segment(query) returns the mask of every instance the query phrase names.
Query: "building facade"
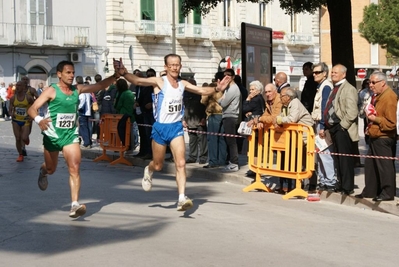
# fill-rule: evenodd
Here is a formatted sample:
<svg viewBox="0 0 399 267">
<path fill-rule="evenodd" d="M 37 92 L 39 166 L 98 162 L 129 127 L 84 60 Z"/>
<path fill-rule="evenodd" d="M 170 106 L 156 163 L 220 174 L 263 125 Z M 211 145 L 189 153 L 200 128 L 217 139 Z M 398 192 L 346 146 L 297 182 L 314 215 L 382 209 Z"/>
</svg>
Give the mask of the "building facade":
<svg viewBox="0 0 399 267">
<path fill-rule="evenodd" d="M 283 71 L 287 73 L 293 86 L 300 86 L 300 80 L 302 76 L 302 64 L 308 61 L 319 62 L 319 14 L 308 14 L 286 15 L 284 11 L 280 9 L 278 0 L 268 4 L 238 3 L 234 0 L 226 0 L 222 2 L 205 17 L 197 12 L 191 12 L 187 17 L 181 16 L 181 0 L 108 0 L 107 5 L 107 46 L 110 52 L 109 57 L 122 57 L 129 70 L 138 69 L 142 71 L 152 68 L 158 72 L 164 69 L 163 57 L 174 51 L 182 57 L 182 77 L 194 76 L 198 84 L 211 81 L 222 60 L 229 56 L 235 68 L 239 68 L 239 62 L 241 58 L 241 22 L 272 28 L 273 32 L 273 65 L 276 71 Z"/>
<path fill-rule="evenodd" d="M 108 68 L 112 69 L 112 58 L 122 57 L 129 70 L 139 69 L 145 72 L 149 67 L 159 72 L 164 68 L 163 56 L 175 52 L 183 57 L 182 77 L 194 76 L 198 83 L 210 82 L 222 61 L 229 57 L 235 68 L 240 69 L 241 49 L 241 22 L 272 28 L 273 32 L 273 65 L 275 72 L 286 72 L 293 87 L 299 87 L 302 76 L 302 64 L 308 61 L 319 62 L 319 14 L 299 14 L 290 16 L 280 9 L 278 0 L 268 4 L 238 3 L 234 0 L 226 0 L 222 2 L 205 17 L 197 12 L 191 12 L 186 18 L 180 13 L 182 0 L 88 0 L 82 1 L 74 0 L 66 1 L 44 0 L 0 0 L 0 81 L 11 82 L 19 80 L 21 76 L 28 75 L 31 79 L 31 85 L 35 87 L 40 81 L 47 85 L 57 80 L 55 67 L 60 60 L 72 60 L 75 64 L 75 75 L 92 76 L 98 73 L 104 76 L 109 75 Z"/>
<path fill-rule="evenodd" d="M 83 1 L 75 0 L 64 1 L 46 0 L 0 0 L 0 80 L 8 83 L 19 80 L 23 76 L 28 75 L 31 79 L 31 85 L 36 88 L 38 83 L 42 82 L 46 85 L 58 81 L 56 74 L 56 65 L 63 60 L 72 60 L 75 64 L 75 75 L 93 76 L 97 73 L 103 74 L 108 50 L 106 46 L 106 18 L 106 0 L 87 0 Z"/>
<path fill-rule="evenodd" d="M 352 0 L 352 22 L 353 42 L 355 73 L 360 69 L 364 69 L 367 73 L 367 78 L 375 70 L 379 70 L 389 74 L 396 67 L 391 65 L 386 56 L 386 50 L 381 48 L 378 44 L 371 44 L 360 35 L 358 28 L 360 23 L 363 19 L 363 13 L 364 7 L 370 5 L 371 3 L 378 4 L 378 0 Z M 329 65 L 331 65 L 331 47 L 329 14 L 326 7 L 321 7 L 320 12 L 320 55 L 321 61 L 325 62 Z M 359 90 L 361 87 L 362 78 L 356 77 L 357 87 Z M 392 82 L 396 77 L 391 77 L 389 82 Z"/>
</svg>

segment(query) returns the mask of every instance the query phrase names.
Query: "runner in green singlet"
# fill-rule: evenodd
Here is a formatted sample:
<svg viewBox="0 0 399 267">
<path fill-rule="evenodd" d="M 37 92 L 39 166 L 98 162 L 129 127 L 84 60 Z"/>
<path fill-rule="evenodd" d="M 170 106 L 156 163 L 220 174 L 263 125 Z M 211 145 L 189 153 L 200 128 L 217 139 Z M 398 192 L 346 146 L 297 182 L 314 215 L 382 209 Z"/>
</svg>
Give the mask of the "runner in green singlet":
<svg viewBox="0 0 399 267">
<path fill-rule="evenodd" d="M 82 93 L 87 93 L 96 92 L 106 88 L 121 76 L 116 73 L 112 76 L 98 83 L 92 85 L 80 84 L 72 86 L 74 79 L 75 72 L 73 63 L 69 61 L 61 61 L 57 66 L 57 75 L 60 81 L 45 89 L 39 97 L 28 110 L 29 115 L 33 118 L 42 131 L 43 136 L 44 154 L 44 163 L 41 165 L 38 180 L 38 185 L 41 190 L 46 190 L 48 185 L 47 176 L 54 173 L 57 167 L 59 151 L 62 151 L 68 167 L 69 175 L 69 182 L 71 193 L 71 210 L 68 216 L 75 218 L 84 215 L 86 211 L 86 205 L 78 203 L 81 180 L 80 182 L 80 174 L 81 152 L 78 139 L 77 118 L 77 111 L 79 100 L 78 95 Z M 38 109 L 48 102 L 48 112 L 45 118 L 38 115 Z"/>
</svg>

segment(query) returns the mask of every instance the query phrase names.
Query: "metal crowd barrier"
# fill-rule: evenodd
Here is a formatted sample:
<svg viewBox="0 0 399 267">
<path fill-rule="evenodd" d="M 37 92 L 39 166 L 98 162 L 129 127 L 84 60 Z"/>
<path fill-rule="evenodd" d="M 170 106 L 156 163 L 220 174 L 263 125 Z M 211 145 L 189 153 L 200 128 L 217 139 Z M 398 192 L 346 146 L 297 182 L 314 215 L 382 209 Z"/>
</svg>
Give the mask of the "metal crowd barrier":
<svg viewBox="0 0 399 267">
<path fill-rule="evenodd" d="M 99 138 L 100 145 L 103 151 L 101 156 L 94 159 L 95 162 L 102 161 L 108 161 L 112 165 L 118 164 L 118 163 L 127 165 L 132 166 L 132 163 L 127 160 L 124 156 L 124 152 L 128 150 L 130 143 L 131 125 L 129 117 L 126 122 L 126 127 L 124 145 L 121 140 L 118 133 L 118 124 L 120 120 L 123 116 L 122 114 L 106 114 L 102 116 L 100 122 L 100 134 Z M 114 151 L 119 152 L 119 156 L 116 160 L 112 160 L 106 153 L 108 151 Z"/>
<path fill-rule="evenodd" d="M 256 173 L 255 182 L 243 189 L 244 193 L 254 190 L 263 190 L 271 193 L 272 190 L 261 181 L 261 175 L 266 175 L 297 180 L 296 185 L 294 189 L 287 194 L 283 196 L 283 200 L 295 197 L 301 197 L 305 198 L 309 195 L 302 188 L 301 181 L 311 177 L 315 164 L 315 135 L 312 127 L 300 124 L 292 123 L 290 124 L 284 124 L 283 126 L 276 128 L 272 125 L 263 129 L 253 129 L 251 137 L 249 135 L 248 163 L 249 169 Z"/>
</svg>

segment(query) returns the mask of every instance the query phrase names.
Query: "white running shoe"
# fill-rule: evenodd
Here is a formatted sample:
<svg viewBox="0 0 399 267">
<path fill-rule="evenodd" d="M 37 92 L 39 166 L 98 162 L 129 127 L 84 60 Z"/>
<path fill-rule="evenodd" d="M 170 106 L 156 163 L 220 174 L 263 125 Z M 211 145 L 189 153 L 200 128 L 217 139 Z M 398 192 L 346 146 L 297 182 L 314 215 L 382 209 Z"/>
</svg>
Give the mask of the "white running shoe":
<svg viewBox="0 0 399 267">
<path fill-rule="evenodd" d="M 239 170 L 239 166 L 236 164 L 234 164 L 230 162 L 229 163 L 227 166 L 226 165 L 222 171 L 225 172 L 235 172 Z"/>
<path fill-rule="evenodd" d="M 150 191 L 152 187 L 152 172 L 151 175 L 148 169 L 148 166 L 146 166 L 144 172 L 144 176 L 142 180 L 142 187 L 144 191 Z"/>
<path fill-rule="evenodd" d="M 77 218 L 85 214 L 86 212 L 86 206 L 83 204 L 79 204 L 81 205 L 76 205 L 71 208 L 69 215 L 69 217 L 73 218 Z"/>
<path fill-rule="evenodd" d="M 43 171 L 41 166 L 39 173 L 38 181 L 38 185 L 40 189 L 41 190 L 43 191 L 47 189 L 48 185 L 47 174 L 45 174 L 44 176 Z"/>
<path fill-rule="evenodd" d="M 177 211 L 185 211 L 193 207 L 193 203 L 191 199 L 189 199 L 186 195 L 185 198 L 183 201 L 178 201 L 177 207 Z"/>
</svg>

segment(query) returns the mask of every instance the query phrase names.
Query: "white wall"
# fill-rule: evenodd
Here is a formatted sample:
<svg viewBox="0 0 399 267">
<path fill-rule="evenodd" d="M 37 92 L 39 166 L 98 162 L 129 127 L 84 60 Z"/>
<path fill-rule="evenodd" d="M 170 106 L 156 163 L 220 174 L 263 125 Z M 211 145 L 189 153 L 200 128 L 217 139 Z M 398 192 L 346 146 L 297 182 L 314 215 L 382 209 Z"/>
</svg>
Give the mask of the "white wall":
<svg viewBox="0 0 399 267">
<path fill-rule="evenodd" d="M 144 71 L 150 66 L 158 72 L 163 69 L 163 56 L 171 52 L 171 37 L 164 37 L 154 41 L 150 38 L 138 41 L 132 32 L 134 22 L 140 20 L 140 0 L 109 0 L 108 7 L 113 7 L 108 9 L 107 23 L 108 39 L 107 45 L 111 50 L 109 58 L 122 56 L 128 67 L 132 69 L 139 68 Z M 208 82 L 213 76 L 221 59 L 228 55 L 235 57 L 241 57 L 241 51 L 240 44 L 231 44 L 227 41 L 217 43 L 209 41 L 201 41 L 196 43 L 186 40 L 176 40 L 176 52 L 182 56 L 183 62 L 182 72 L 196 72 L 197 83 Z M 307 61 L 318 62 L 319 54 L 315 55 L 304 52 L 306 47 L 288 47 L 284 46 L 282 51 L 277 51 L 274 46 L 274 66 L 284 71 L 288 74 L 302 76 L 297 67 Z M 242 22 L 259 25 L 259 4 L 246 2 L 238 3 L 233 0 L 231 6 L 233 13 L 231 28 L 240 29 Z M 277 31 L 291 32 L 291 17 L 279 8 L 279 1 L 273 1 L 267 5 L 267 26 Z M 172 1 L 160 0 L 155 0 L 155 16 L 157 21 L 172 25 Z M 223 27 L 223 3 L 220 4 L 202 19 L 202 25 Z M 312 34 L 314 30 L 314 18 L 309 14 L 298 14 L 298 30 L 303 33 Z M 130 66 L 128 51 L 131 44 L 134 50 L 133 66 Z M 318 38 L 313 37 L 316 47 L 313 51 L 318 51 Z M 178 20 L 178 7 L 176 2 L 176 23 Z"/>
</svg>

